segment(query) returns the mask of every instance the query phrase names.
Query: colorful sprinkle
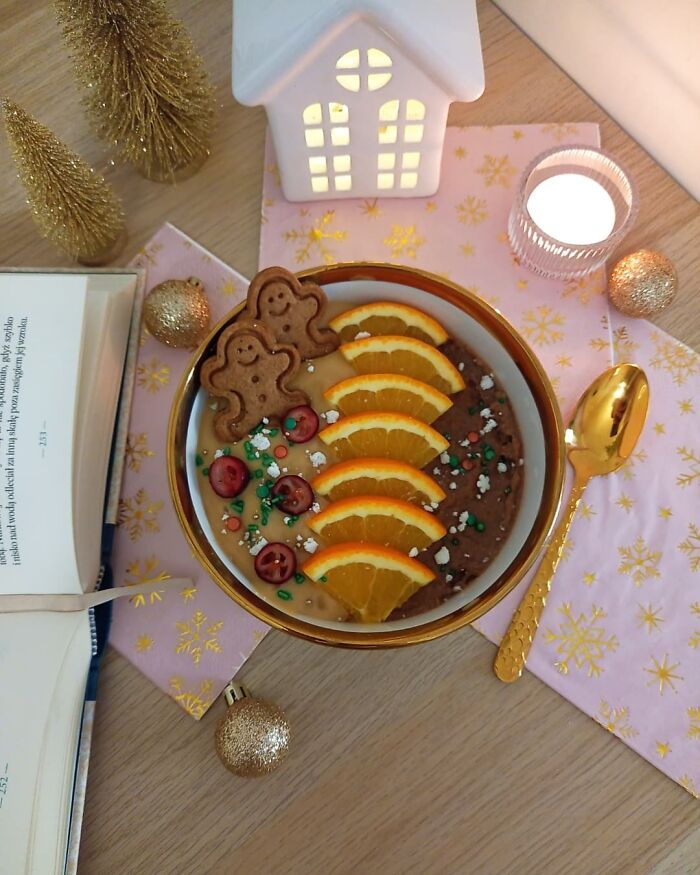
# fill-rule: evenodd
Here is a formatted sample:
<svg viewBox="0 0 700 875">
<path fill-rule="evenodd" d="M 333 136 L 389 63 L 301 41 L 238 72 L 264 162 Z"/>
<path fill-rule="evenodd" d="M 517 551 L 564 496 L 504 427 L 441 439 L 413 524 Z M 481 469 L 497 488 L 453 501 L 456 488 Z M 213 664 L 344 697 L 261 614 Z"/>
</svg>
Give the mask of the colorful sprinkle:
<svg viewBox="0 0 700 875">
<path fill-rule="evenodd" d="M 240 529 L 242 524 L 240 518 L 237 516 L 230 516 L 225 522 L 226 527 L 229 532 L 234 532 Z"/>
<path fill-rule="evenodd" d="M 305 578 L 303 574 L 299 572 L 295 572 L 294 577 L 295 583 L 300 584 L 304 582 Z"/>
<path fill-rule="evenodd" d="M 460 463 L 458 457 L 454 455 L 450 455 L 449 458 L 449 463 L 453 469 L 459 467 Z"/>
<path fill-rule="evenodd" d="M 202 473 L 204 476 L 208 476 L 209 472 L 209 468 L 207 467 L 202 469 Z"/>
<path fill-rule="evenodd" d="M 243 511 L 245 504 L 243 499 L 239 499 L 230 502 L 230 506 L 239 513 Z"/>
<path fill-rule="evenodd" d="M 477 521 L 477 522 L 475 527 L 478 532 L 482 532 L 485 531 L 486 527 L 485 523 L 482 521 Z"/>
<path fill-rule="evenodd" d="M 461 464 L 464 469 L 468 471 L 472 469 L 474 467 L 474 463 L 469 459 L 464 459 Z"/>
<path fill-rule="evenodd" d="M 479 409 L 478 406 L 473 406 L 469 408 L 468 407 L 468 412 L 471 416 L 477 413 Z"/>
<path fill-rule="evenodd" d="M 451 543 L 456 546 L 457 544 L 458 546 L 460 542 L 459 538 L 455 537 L 451 539 Z"/>
<path fill-rule="evenodd" d="M 195 459 L 195 463 L 198 468 L 202 465 L 203 465 L 203 461 L 204 461 L 201 455 L 197 454 L 196 453 Z"/>
<path fill-rule="evenodd" d="M 496 454 L 494 450 L 490 448 L 489 448 L 484 451 L 484 458 L 489 461 L 490 461 L 495 458 Z"/>
<path fill-rule="evenodd" d="M 296 427 L 297 421 L 292 417 L 287 417 L 283 423 L 283 428 L 286 430 L 292 430 Z"/>
<path fill-rule="evenodd" d="M 253 451 L 253 446 L 250 440 L 248 440 L 244 442 L 244 449 L 247 453 Z"/>
<path fill-rule="evenodd" d="M 470 513 L 467 518 L 467 525 L 471 527 L 475 526 L 477 521 L 475 515 Z"/>
<path fill-rule="evenodd" d="M 231 448 L 229 447 L 225 447 L 223 450 L 223 455 L 226 456 L 230 456 L 231 454 Z"/>
<path fill-rule="evenodd" d="M 254 475 L 255 479 L 262 479 L 263 475 L 263 473 L 262 469 L 257 469 L 254 471 Z"/>
<path fill-rule="evenodd" d="M 253 533 L 257 531 L 258 531 L 258 526 L 254 524 L 248 524 L 246 528 L 249 532 Z"/>
<path fill-rule="evenodd" d="M 256 495 L 260 498 L 264 498 L 268 497 L 270 491 L 268 485 L 262 484 L 256 488 Z"/>
<path fill-rule="evenodd" d="M 478 441 L 479 436 L 477 432 L 473 431 L 470 431 L 467 435 L 467 439 L 472 443 Z"/>
<path fill-rule="evenodd" d="M 270 431 L 268 432 L 270 437 L 274 437 L 279 433 L 279 429 L 277 428 L 273 428 L 268 430 Z"/>
<path fill-rule="evenodd" d="M 281 599 L 287 601 L 292 600 L 293 596 L 289 591 L 283 589 L 277 590 L 277 596 Z"/>
<path fill-rule="evenodd" d="M 288 449 L 284 446 L 280 445 L 275 447 L 273 452 L 275 457 L 278 459 L 284 459 L 288 454 Z"/>
<path fill-rule="evenodd" d="M 327 576 L 323 575 L 319 578 L 319 580 L 320 582 L 325 583 L 327 582 Z"/>
</svg>

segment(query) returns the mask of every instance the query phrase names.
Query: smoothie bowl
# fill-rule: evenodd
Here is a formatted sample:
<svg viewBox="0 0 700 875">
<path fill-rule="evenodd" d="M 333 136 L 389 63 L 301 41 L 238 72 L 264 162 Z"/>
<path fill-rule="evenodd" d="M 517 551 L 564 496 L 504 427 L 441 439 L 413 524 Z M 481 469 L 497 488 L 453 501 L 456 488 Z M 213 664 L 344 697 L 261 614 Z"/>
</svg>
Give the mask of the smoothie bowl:
<svg viewBox="0 0 700 875">
<path fill-rule="evenodd" d="M 524 340 L 498 312 L 474 295 L 435 275 L 393 265 L 353 263 L 324 267 L 294 275 L 271 267 L 253 280 L 247 303 L 227 315 L 194 353 L 175 398 L 168 434 L 168 469 L 173 500 L 183 530 L 204 569 L 230 597 L 267 624 L 319 643 L 356 647 L 396 646 L 430 640 L 472 622 L 506 595 L 530 568 L 551 528 L 560 501 L 564 467 L 563 431 L 554 394 L 542 367 Z"/>
</svg>

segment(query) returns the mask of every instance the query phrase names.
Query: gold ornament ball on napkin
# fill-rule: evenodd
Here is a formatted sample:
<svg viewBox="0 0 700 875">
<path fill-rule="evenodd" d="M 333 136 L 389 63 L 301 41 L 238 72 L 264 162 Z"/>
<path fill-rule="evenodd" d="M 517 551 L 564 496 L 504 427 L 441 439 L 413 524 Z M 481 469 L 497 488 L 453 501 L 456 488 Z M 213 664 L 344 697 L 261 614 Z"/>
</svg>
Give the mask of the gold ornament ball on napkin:
<svg viewBox="0 0 700 875">
<path fill-rule="evenodd" d="M 241 777 L 257 777 L 273 771 L 287 755 L 290 736 L 290 728 L 284 712 L 274 704 L 252 698 L 245 698 L 231 705 L 217 726 L 215 737 L 216 751 L 224 766 L 233 773 Z"/>
<path fill-rule="evenodd" d="M 202 340 L 208 329 L 210 320 L 210 308 L 201 282 L 193 277 L 187 280 L 167 280 L 154 287 L 145 299 L 144 306 L 144 321 L 149 332 L 160 342 L 173 347 L 183 348 L 194 347 Z"/>
<path fill-rule="evenodd" d="M 647 317 L 662 310 L 671 303 L 676 294 L 678 282 L 677 275 L 673 265 L 667 257 L 660 253 L 648 250 L 640 250 L 623 257 L 615 266 L 610 277 L 608 290 L 610 299 L 616 308 L 624 313 L 636 317 Z"/>
</svg>

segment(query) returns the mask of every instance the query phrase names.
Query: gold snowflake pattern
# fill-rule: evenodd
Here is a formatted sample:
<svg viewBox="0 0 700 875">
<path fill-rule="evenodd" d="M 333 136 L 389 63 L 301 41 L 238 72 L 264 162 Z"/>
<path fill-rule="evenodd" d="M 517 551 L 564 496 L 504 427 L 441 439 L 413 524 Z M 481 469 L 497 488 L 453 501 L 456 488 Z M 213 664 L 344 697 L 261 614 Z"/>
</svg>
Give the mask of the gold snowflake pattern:
<svg viewBox="0 0 700 875">
<path fill-rule="evenodd" d="M 574 547 L 574 543 L 568 534 L 562 545 L 560 557 L 560 562 L 564 563 L 571 557 Z"/>
<path fill-rule="evenodd" d="M 658 510 L 658 514 L 660 518 L 666 520 L 670 519 L 673 514 L 671 507 L 664 506 L 660 506 Z"/>
<path fill-rule="evenodd" d="M 666 432 L 665 424 L 661 422 L 656 422 L 653 427 L 656 434 L 660 435 L 664 435 Z"/>
<path fill-rule="evenodd" d="M 144 432 L 139 433 L 128 433 L 127 438 L 125 452 L 125 458 L 127 466 L 130 470 L 137 472 L 141 471 L 141 465 L 144 460 L 155 456 L 155 452 L 149 449 L 148 444 L 148 434 Z"/>
<path fill-rule="evenodd" d="M 181 595 L 184 602 L 190 601 L 194 600 L 194 599 L 197 594 L 198 590 L 197 586 L 192 585 L 184 587 L 181 591 Z"/>
<path fill-rule="evenodd" d="M 590 587 L 596 582 L 597 578 L 597 573 L 593 572 L 586 572 L 583 576 L 583 580 L 584 584 Z"/>
<path fill-rule="evenodd" d="M 597 351 L 607 351 L 610 347 L 612 340 L 612 350 L 613 356 L 616 361 L 622 361 L 634 359 L 635 352 L 639 347 L 639 343 L 630 338 L 626 326 L 620 326 L 612 330 L 612 338 L 602 337 L 592 338 L 589 342 L 589 346 Z M 605 314 L 600 321 L 604 330 L 609 330 L 609 322 L 608 318 Z"/>
<path fill-rule="evenodd" d="M 391 257 L 395 259 L 404 256 L 414 259 L 416 258 L 417 251 L 425 241 L 419 234 L 415 225 L 402 226 L 400 225 L 392 225 L 391 234 L 384 239 L 383 243 L 390 249 Z"/>
<path fill-rule="evenodd" d="M 526 279 L 520 278 L 517 281 L 517 287 L 519 291 L 521 291 L 527 288 L 528 282 Z"/>
<path fill-rule="evenodd" d="M 146 634 L 142 634 L 137 637 L 135 645 L 135 650 L 141 653 L 150 651 L 153 646 L 154 642 L 153 638 Z"/>
<path fill-rule="evenodd" d="M 690 723 L 687 733 L 688 738 L 700 740 L 700 706 L 687 708 L 687 712 Z"/>
<path fill-rule="evenodd" d="M 631 576 L 635 586 L 639 587 L 648 579 L 660 577 L 658 565 L 662 555 L 662 551 L 652 551 L 643 538 L 640 534 L 632 545 L 617 547 L 621 558 L 618 568 L 618 573 Z"/>
<path fill-rule="evenodd" d="M 233 297 L 240 293 L 243 294 L 244 290 L 244 286 L 236 280 L 232 278 L 227 278 L 222 283 L 219 290 L 220 294 L 226 297 Z"/>
<path fill-rule="evenodd" d="M 607 636 L 604 628 L 599 624 L 607 615 L 603 610 L 593 605 L 589 616 L 583 612 L 576 614 L 569 602 L 561 605 L 558 609 L 563 618 L 558 630 L 546 629 L 544 633 L 544 641 L 549 644 L 556 644 L 556 652 L 563 658 L 559 662 L 563 674 L 567 673 L 571 664 L 578 669 L 586 669 L 588 677 L 599 677 L 604 670 L 602 664 L 607 654 L 616 650 L 619 645 L 617 639 L 614 635 Z"/>
<path fill-rule="evenodd" d="M 264 198 L 262 203 L 261 214 L 261 224 L 266 224 L 269 220 L 268 214 L 267 212 L 269 208 L 273 207 L 275 203 L 274 199 L 270 198 Z"/>
<path fill-rule="evenodd" d="M 222 649 L 217 636 L 224 625 L 223 621 L 214 622 L 207 625 L 208 617 L 200 610 L 196 610 L 190 620 L 182 622 L 175 621 L 175 625 L 178 632 L 179 639 L 175 649 L 175 654 L 185 654 L 190 656 L 194 664 L 198 665 L 204 652 L 221 653 Z"/>
<path fill-rule="evenodd" d="M 571 281 L 567 283 L 561 293 L 561 297 L 565 299 L 573 299 L 578 300 L 581 304 L 586 305 L 595 297 L 602 295 L 605 291 L 605 287 L 600 274 L 596 272 L 595 274 L 579 278 Z"/>
<path fill-rule="evenodd" d="M 684 680 L 683 676 L 679 675 L 675 671 L 680 665 L 680 663 L 669 664 L 668 659 L 668 654 L 665 654 L 660 663 L 653 655 L 651 658 L 651 667 L 643 667 L 643 671 L 651 675 L 651 680 L 647 681 L 649 686 L 658 684 L 660 694 L 663 695 L 666 686 L 670 687 L 672 691 L 677 692 L 675 682 Z"/>
<path fill-rule="evenodd" d="M 700 451 L 690 449 L 684 446 L 677 448 L 677 453 L 681 460 L 689 466 L 689 469 L 678 476 L 676 481 L 677 485 L 684 488 L 697 480 L 700 486 Z"/>
<path fill-rule="evenodd" d="M 688 378 L 700 374 L 700 355 L 679 341 L 654 331 L 651 336 L 655 348 L 654 356 L 650 359 L 651 366 L 656 369 L 664 370 L 671 375 L 674 383 L 679 386 L 684 385 Z"/>
<path fill-rule="evenodd" d="M 213 680 L 204 678 L 200 683 L 198 689 L 186 689 L 183 678 L 179 676 L 173 676 L 170 680 L 170 695 L 189 715 L 198 721 L 204 715 L 213 702 L 212 692 L 213 688 Z"/>
<path fill-rule="evenodd" d="M 625 706 L 616 708 L 612 707 L 607 701 L 601 699 L 598 713 L 593 717 L 597 722 L 611 733 L 623 739 L 628 739 L 637 736 L 640 732 L 629 724 L 629 719 L 630 715 L 629 708 Z"/>
<path fill-rule="evenodd" d="M 572 361 L 571 356 L 565 355 L 560 355 L 556 360 L 556 365 L 560 367 L 572 367 Z"/>
<path fill-rule="evenodd" d="M 660 758 L 664 759 L 666 755 L 672 752 L 670 745 L 666 742 L 656 741 L 656 751 Z"/>
<path fill-rule="evenodd" d="M 576 125 L 569 123 L 549 123 L 541 128 L 541 133 L 551 136 L 558 144 L 567 137 L 576 135 L 579 133 L 578 128 Z"/>
<path fill-rule="evenodd" d="M 643 449 L 639 449 L 631 454 L 621 470 L 622 476 L 627 480 L 632 480 L 637 472 L 637 467 L 647 459 L 647 452 Z"/>
<path fill-rule="evenodd" d="M 160 562 L 154 554 L 142 560 L 134 560 L 126 566 L 126 577 L 124 581 L 125 586 L 132 586 L 162 582 L 172 578 L 168 572 L 159 568 Z M 153 605 L 161 601 L 165 589 L 153 589 L 146 593 L 139 593 L 128 599 L 135 608 L 143 607 L 148 604 Z"/>
<path fill-rule="evenodd" d="M 118 525 L 125 528 L 133 542 L 138 542 L 145 533 L 159 533 L 158 515 L 163 506 L 163 501 L 152 501 L 144 488 L 140 488 L 133 497 L 119 500 L 119 510 Z"/>
<path fill-rule="evenodd" d="M 630 512 L 636 502 L 636 499 L 633 499 L 627 495 L 623 491 L 619 498 L 615 502 L 615 504 L 623 509 L 628 513 Z"/>
<path fill-rule="evenodd" d="M 539 307 L 526 311 L 523 316 L 522 333 L 530 340 L 538 346 L 547 346 L 561 341 L 564 337 L 563 329 L 565 322 L 565 317 L 561 314 L 554 311 L 547 305 L 540 305 Z"/>
<path fill-rule="evenodd" d="M 429 201 L 425 204 L 425 208 L 426 212 L 434 212 L 438 207 L 437 203 L 434 201 Z"/>
<path fill-rule="evenodd" d="M 512 132 L 512 135 L 513 139 L 517 141 L 524 137 L 524 133 L 521 129 L 517 129 Z"/>
<path fill-rule="evenodd" d="M 149 362 L 145 363 L 139 364 L 137 370 L 137 382 L 138 386 L 151 393 L 156 393 L 164 386 L 169 383 L 170 375 L 170 368 L 166 365 L 161 364 L 154 356 Z"/>
<path fill-rule="evenodd" d="M 694 649 L 700 648 L 700 628 L 692 633 L 688 641 L 688 646 Z M 700 603 L 696 602 L 690 605 L 690 612 L 695 618 L 700 619 Z"/>
<path fill-rule="evenodd" d="M 485 221 L 488 217 L 487 203 L 485 199 L 479 198 L 473 195 L 469 195 L 455 207 L 457 214 L 458 221 L 463 224 L 472 226 L 476 226 Z"/>
<path fill-rule="evenodd" d="M 159 243 L 153 243 L 149 248 L 143 247 L 138 250 L 136 259 L 135 260 L 138 266 L 142 267 L 148 265 L 153 266 L 157 264 L 157 255 L 163 248 L 163 244 Z"/>
<path fill-rule="evenodd" d="M 660 630 L 661 624 L 665 621 L 661 614 L 660 608 L 654 608 L 652 604 L 648 603 L 646 607 L 639 602 L 638 607 L 639 609 L 636 616 L 638 622 L 637 624 L 639 628 L 645 627 L 650 636 L 654 631 Z"/>
<path fill-rule="evenodd" d="M 487 154 L 483 156 L 483 162 L 476 172 L 483 177 L 486 187 L 490 187 L 496 185 L 506 188 L 510 187 L 513 177 L 517 174 L 517 170 L 510 162 L 507 154 L 499 156 L 494 156 Z"/>
<path fill-rule="evenodd" d="M 688 534 L 685 540 L 678 545 L 678 549 L 687 556 L 691 572 L 696 572 L 700 571 L 700 527 L 693 523 L 688 523 Z"/>
<path fill-rule="evenodd" d="M 378 199 L 375 198 L 370 200 L 367 199 L 363 200 L 359 206 L 363 215 L 370 219 L 375 219 L 382 215 L 382 211 L 378 204 Z"/>
<path fill-rule="evenodd" d="M 326 265 L 338 260 L 329 244 L 333 242 L 340 242 L 347 239 L 347 230 L 335 230 L 330 227 L 335 219 L 335 210 L 327 210 L 319 217 L 309 223 L 303 223 L 300 227 L 283 232 L 283 240 L 296 244 L 294 257 L 297 264 L 306 263 L 314 255 L 321 258 Z"/>
<path fill-rule="evenodd" d="M 694 409 L 693 402 L 691 398 L 687 398 L 685 399 L 681 399 L 676 402 L 678 406 L 680 415 L 690 414 L 694 413 Z"/>
<path fill-rule="evenodd" d="M 462 255 L 469 257 L 474 255 L 475 250 L 473 244 L 469 242 L 460 245 L 459 250 Z"/>
<path fill-rule="evenodd" d="M 696 799 L 700 798 L 700 793 L 696 787 L 694 781 L 689 775 L 685 774 L 678 778 L 677 783 L 682 787 L 688 792 Z"/>
<path fill-rule="evenodd" d="M 582 519 L 590 520 L 597 513 L 591 504 L 586 503 L 585 501 L 581 501 L 578 510 L 578 516 Z"/>
<path fill-rule="evenodd" d="M 271 162 L 273 163 L 269 163 L 265 166 L 265 170 L 271 177 L 275 186 L 280 188 L 281 184 L 281 177 L 279 167 L 276 162 Z"/>
<path fill-rule="evenodd" d="M 459 160 L 463 160 L 466 156 L 467 153 L 465 148 L 461 146 L 457 146 L 454 151 L 455 157 Z"/>
</svg>

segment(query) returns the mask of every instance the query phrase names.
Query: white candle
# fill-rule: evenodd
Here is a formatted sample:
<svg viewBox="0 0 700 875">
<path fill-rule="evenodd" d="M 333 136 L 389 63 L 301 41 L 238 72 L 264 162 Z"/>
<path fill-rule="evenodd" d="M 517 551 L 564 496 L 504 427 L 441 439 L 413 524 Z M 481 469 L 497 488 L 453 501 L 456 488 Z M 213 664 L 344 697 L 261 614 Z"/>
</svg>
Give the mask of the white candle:
<svg viewBox="0 0 700 875">
<path fill-rule="evenodd" d="M 528 198 L 527 209 L 532 219 L 545 234 L 563 243 L 577 245 L 593 244 L 605 240 L 614 229 L 616 216 L 614 204 L 608 192 L 595 180 L 578 173 L 562 173 L 546 179 L 537 185 Z"/>
</svg>

